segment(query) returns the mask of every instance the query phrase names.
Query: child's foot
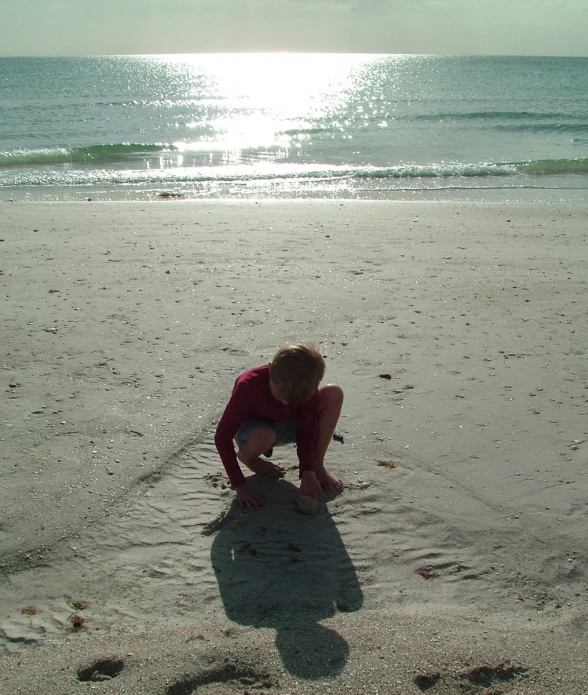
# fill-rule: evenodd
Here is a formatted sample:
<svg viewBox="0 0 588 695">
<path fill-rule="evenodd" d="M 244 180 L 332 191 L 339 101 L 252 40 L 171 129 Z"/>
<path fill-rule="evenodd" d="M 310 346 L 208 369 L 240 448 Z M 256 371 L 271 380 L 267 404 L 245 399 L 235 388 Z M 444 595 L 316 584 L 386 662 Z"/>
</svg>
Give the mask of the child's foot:
<svg viewBox="0 0 588 695">
<path fill-rule="evenodd" d="M 341 479 L 336 476 L 324 467 L 322 470 L 316 472 L 316 476 L 321 485 L 326 492 L 337 493 L 343 490 L 343 483 Z"/>
<path fill-rule="evenodd" d="M 280 466 L 268 460 L 257 457 L 250 459 L 246 459 L 240 454 L 238 454 L 238 459 L 253 472 L 264 477 L 275 478 L 283 477 L 285 473 L 284 469 Z"/>
</svg>

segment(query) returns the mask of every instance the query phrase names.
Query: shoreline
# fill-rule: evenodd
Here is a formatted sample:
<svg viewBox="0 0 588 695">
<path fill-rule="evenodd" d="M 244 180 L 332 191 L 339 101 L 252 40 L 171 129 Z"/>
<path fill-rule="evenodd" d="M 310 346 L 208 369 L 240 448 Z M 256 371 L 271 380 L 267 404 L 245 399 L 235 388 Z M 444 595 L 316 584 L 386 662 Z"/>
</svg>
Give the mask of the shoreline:
<svg viewBox="0 0 588 695">
<path fill-rule="evenodd" d="M 585 539 L 587 534 L 588 350 L 585 312 L 588 204 L 558 204 L 355 201 L 173 201 L 149 202 L 0 204 L 4 389 L 2 398 L 0 635 L 5 650 L 0 692 L 33 692 L 31 683 L 56 695 L 78 691 L 76 668 L 93 654 L 116 654 L 131 665 L 105 685 L 106 692 L 168 693 L 184 672 L 196 682 L 211 664 L 231 659 L 259 680 L 264 675 L 250 664 L 269 663 L 267 692 L 311 692 L 319 679 L 332 681 L 332 692 L 376 692 L 378 681 L 392 692 L 423 692 L 414 676 L 439 673 L 431 694 L 454 693 L 469 665 L 493 667 L 495 686 L 539 693 L 577 693 L 584 677 L 580 657 L 587 641 L 581 629 L 588 607 Z M 258 480 L 271 499 L 266 510 L 245 515 L 233 505 L 210 434 L 239 372 L 269 359 L 280 344 L 295 339 L 319 341 L 327 359 L 327 379 L 341 384 L 346 394 L 344 411 L 326 463 L 343 475 L 347 487 L 340 497 L 324 500 L 316 518 L 302 518 L 293 505 L 295 452 L 279 450 L 288 477 L 278 485 Z M 308 671 L 298 664 L 283 624 L 308 638 Z M 501 682 L 497 666 L 510 656 L 523 671 Z M 230 668 L 218 677 L 228 692 L 241 692 Z M 337 663 L 330 667 L 311 661 L 310 648 Z M 378 662 L 367 646 L 370 636 L 387 655 Z M 163 639 L 168 644 L 169 670 L 156 650 Z M 82 615 L 85 627 L 72 634 L 71 614 Z M 248 644 L 257 656 L 246 660 Z"/>
<path fill-rule="evenodd" d="M 223 204 L 239 203 L 248 204 L 263 203 L 270 204 L 274 202 L 304 204 L 324 201 L 330 203 L 404 203 L 439 202 L 461 204 L 465 203 L 552 204 L 583 204 L 586 199 L 586 188 L 577 186 L 506 186 L 502 187 L 488 186 L 474 187 L 446 186 L 426 188 L 406 188 L 382 190 L 358 190 L 351 194 L 345 189 L 340 192 L 328 192 L 306 191 L 302 193 L 270 191 L 265 196 L 258 190 L 232 195 L 214 195 L 210 191 L 203 195 L 168 183 L 155 187 L 135 190 L 130 193 L 121 187 L 108 190 L 68 187 L 47 187 L 41 192 L 36 188 L 29 190 L 22 186 L 10 193 L 8 187 L 0 187 L 0 204 L 38 204 L 125 203 L 147 204 L 152 203 L 195 203 L 204 205 L 215 202 Z"/>
</svg>

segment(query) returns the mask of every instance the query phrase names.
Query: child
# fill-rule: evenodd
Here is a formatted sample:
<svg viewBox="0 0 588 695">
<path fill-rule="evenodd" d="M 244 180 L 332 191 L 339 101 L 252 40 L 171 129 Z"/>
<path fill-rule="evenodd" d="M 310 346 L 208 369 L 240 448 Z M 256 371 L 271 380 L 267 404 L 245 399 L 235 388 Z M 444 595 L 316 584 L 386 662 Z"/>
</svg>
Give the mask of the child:
<svg viewBox="0 0 588 695">
<path fill-rule="evenodd" d="M 267 459 L 271 457 L 273 446 L 296 442 L 301 482 L 299 492 L 317 498 L 325 490 L 338 493 L 343 487 L 343 482 L 324 467 L 324 458 L 337 424 L 343 401 L 342 389 L 335 385 L 319 386 L 325 371 L 325 363 L 316 345 L 297 343 L 281 347 L 271 363 L 247 370 L 237 378 L 229 401 L 216 429 L 215 442 L 232 486 L 235 490 L 241 507 L 255 510 L 264 505 L 265 499 L 262 494 L 247 484 L 238 461 L 254 472 L 269 477 L 278 477 L 284 472 L 281 468 Z M 236 455 L 233 440 L 237 443 L 238 451 Z"/>
</svg>

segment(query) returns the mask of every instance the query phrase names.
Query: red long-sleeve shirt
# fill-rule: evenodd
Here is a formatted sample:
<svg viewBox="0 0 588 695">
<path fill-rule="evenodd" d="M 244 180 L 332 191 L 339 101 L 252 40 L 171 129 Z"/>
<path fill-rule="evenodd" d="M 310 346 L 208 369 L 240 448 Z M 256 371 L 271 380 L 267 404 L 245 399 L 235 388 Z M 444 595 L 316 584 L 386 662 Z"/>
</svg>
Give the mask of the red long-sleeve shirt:
<svg viewBox="0 0 588 695">
<path fill-rule="evenodd" d="M 317 414 L 318 392 L 307 402 L 299 405 L 283 404 L 273 396 L 270 387 L 270 365 L 266 364 L 246 371 L 237 378 L 230 399 L 218 424 L 215 435 L 215 443 L 221 459 L 233 488 L 241 486 L 245 483 L 245 478 L 239 466 L 233 443 L 233 438 L 242 424 L 248 420 L 259 420 L 271 424 L 292 419 L 296 420 L 296 443 L 300 473 L 315 469 L 315 452 L 318 435 L 318 418 Z"/>
</svg>

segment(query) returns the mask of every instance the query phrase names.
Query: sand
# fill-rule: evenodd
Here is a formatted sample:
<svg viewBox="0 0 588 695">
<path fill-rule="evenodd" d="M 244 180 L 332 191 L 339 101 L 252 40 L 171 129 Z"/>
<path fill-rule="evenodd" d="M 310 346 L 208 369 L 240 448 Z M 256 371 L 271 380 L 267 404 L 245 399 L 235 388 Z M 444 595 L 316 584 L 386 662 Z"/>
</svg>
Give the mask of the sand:
<svg viewBox="0 0 588 695">
<path fill-rule="evenodd" d="M 588 204 L 298 201 L 284 202 L 191 202 L 164 200 L 149 203 L 5 203 L 0 205 L 0 282 L 3 288 L 0 428 L 0 693 L 110 693 L 174 695 L 229 693 L 572 694 L 586 693 L 588 487 L 588 316 L 586 311 Z M 279 482 L 251 478 L 269 499 L 261 512 L 241 512 L 228 488 L 211 436 L 239 371 L 269 361 L 278 346 L 293 339 L 319 341 L 327 359 L 327 381 L 341 384 L 347 399 L 326 463 L 345 479 L 344 493 L 322 499 L 316 515 L 302 514 L 295 505 L 296 459 L 293 447 L 277 448 L 275 460 L 288 471 Z"/>
</svg>

